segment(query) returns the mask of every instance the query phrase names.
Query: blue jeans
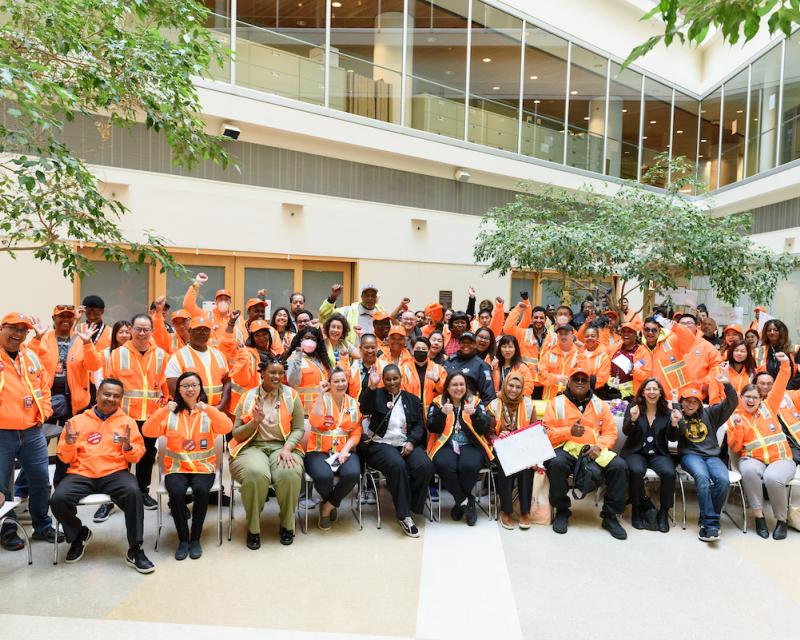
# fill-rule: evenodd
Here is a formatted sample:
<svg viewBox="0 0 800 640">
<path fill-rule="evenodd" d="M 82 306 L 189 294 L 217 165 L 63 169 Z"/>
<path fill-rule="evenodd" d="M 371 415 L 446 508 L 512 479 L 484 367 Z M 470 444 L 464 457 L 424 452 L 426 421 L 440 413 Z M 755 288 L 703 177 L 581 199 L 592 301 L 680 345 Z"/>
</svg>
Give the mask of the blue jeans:
<svg viewBox="0 0 800 640">
<path fill-rule="evenodd" d="M 693 477 L 696 487 L 696 492 L 700 510 L 700 522 L 702 526 L 720 528 L 720 515 L 725 503 L 729 488 L 729 475 L 728 470 L 723 461 L 717 457 L 704 457 L 698 454 L 690 453 L 681 456 L 680 462 L 683 469 Z"/>
<path fill-rule="evenodd" d="M 47 446 L 42 427 L 38 426 L 22 430 L 0 429 L 0 489 L 8 500 L 12 500 L 14 465 L 17 458 L 26 475 L 29 486 L 29 507 L 34 531 L 41 533 L 52 527 L 52 521 L 48 513 L 50 494 L 50 487 L 48 471 L 48 455 Z M 8 525 L 0 534 L 4 534 L 13 529 L 12 525 Z"/>
</svg>

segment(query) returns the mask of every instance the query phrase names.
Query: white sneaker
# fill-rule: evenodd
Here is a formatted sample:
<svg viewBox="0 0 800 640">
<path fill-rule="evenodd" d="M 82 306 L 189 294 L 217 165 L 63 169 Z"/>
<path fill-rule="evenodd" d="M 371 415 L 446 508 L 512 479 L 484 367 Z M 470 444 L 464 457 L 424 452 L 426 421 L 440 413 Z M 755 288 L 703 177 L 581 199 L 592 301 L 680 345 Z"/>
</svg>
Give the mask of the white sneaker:
<svg viewBox="0 0 800 640">
<path fill-rule="evenodd" d="M 316 508 L 316 502 L 311 498 L 301 498 L 298 503 L 298 509 L 303 510 L 307 509 L 312 510 Z"/>
<path fill-rule="evenodd" d="M 417 538 L 421 536 L 419 530 L 411 517 L 410 516 L 403 519 L 399 520 L 400 525 L 406 535 L 413 538 Z"/>
<path fill-rule="evenodd" d="M 371 489 L 364 489 L 362 492 L 362 496 L 361 500 L 363 504 L 373 505 L 377 503 L 377 498 L 375 492 Z"/>
</svg>

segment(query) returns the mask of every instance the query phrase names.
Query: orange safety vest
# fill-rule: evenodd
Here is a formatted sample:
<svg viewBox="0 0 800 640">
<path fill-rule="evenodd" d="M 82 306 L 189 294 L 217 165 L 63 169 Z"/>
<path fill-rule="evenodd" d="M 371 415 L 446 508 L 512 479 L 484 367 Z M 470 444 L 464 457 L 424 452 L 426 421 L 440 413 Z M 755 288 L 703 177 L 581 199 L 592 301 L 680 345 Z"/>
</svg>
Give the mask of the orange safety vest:
<svg viewBox="0 0 800 640">
<path fill-rule="evenodd" d="M 191 346 L 187 345 L 174 353 L 182 373 L 189 371 L 196 373 L 200 376 L 210 405 L 218 405 L 222 398 L 224 379 L 228 373 L 228 367 L 226 359 L 220 351 L 212 347 L 207 347 L 210 354 L 210 369 L 206 368 L 196 351 Z"/>
<path fill-rule="evenodd" d="M 596 396 L 592 396 L 583 413 L 562 394 L 557 396 L 547 404 L 543 418 L 545 431 L 554 447 L 562 446 L 567 442 L 574 442 L 578 444 L 597 444 L 603 448 L 612 449 L 617 437 L 616 425 L 610 410 L 606 404 Z M 586 428 L 582 436 L 574 436 L 570 433 L 572 425 L 576 420 Z"/>
<path fill-rule="evenodd" d="M 427 418 L 427 412 L 428 408 L 435 397 L 442 392 L 444 381 L 447 376 L 444 367 L 429 360 L 428 359 L 424 376 L 423 409 L 423 419 Z M 411 365 L 405 364 L 401 367 L 402 380 L 401 389 L 410 393 L 419 399 L 420 395 L 420 381 L 416 371 L 416 363 Z M 434 372 L 438 376 L 436 383 L 426 375 L 430 372 Z"/>
<path fill-rule="evenodd" d="M 349 395 L 345 395 L 342 409 L 335 405 L 329 392 L 322 395 L 324 409 L 324 415 L 317 415 L 312 412 L 309 416 L 311 427 L 306 446 L 306 451 L 328 452 L 333 451 L 340 452 L 350 437 L 357 435 L 359 439 L 362 429 L 360 423 L 361 418 L 357 401 Z"/>
<path fill-rule="evenodd" d="M 523 363 L 511 368 L 510 373 L 517 373 L 523 378 L 523 394 L 526 396 L 530 396 L 534 389 L 533 377 L 528 366 Z M 501 373 L 502 365 L 498 364 L 498 367 L 492 367 L 492 377 L 494 386 L 496 392 L 500 392 L 502 384 L 501 377 Z"/>
<path fill-rule="evenodd" d="M 778 414 L 782 422 L 785 426 L 790 436 L 799 447 L 800 445 L 800 412 L 793 398 L 794 392 L 785 392 Z"/>
<path fill-rule="evenodd" d="M 585 354 L 589 367 L 589 373 L 596 378 L 595 388 L 603 387 L 607 383 L 610 376 L 610 369 L 611 361 L 607 351 L 600 345 L 592 353 L 584 349 L 583 353 Z"/>
<path fill-rule="evenodd" d="M 778 460 L 792 460 L 791 453 L 787 439 L 776 416 L 765 402 L 761 402 L 753 420 L 742 411 L 736 410 L 743 424 L 735 425 L 732 419 L 727 422 L 728 438 L 732 450 L 740 453 L 744 457 L 750 457 L 760 460 L 766 465 Z"/>
<path fill-rule="evenodd" d="M 108 376 L 119 379 L 123 383 L 124 392 L 121 409 L 134 420 L 143 421 L 150 417 L 159 407 L 167 392 L 165 376 L 167 353 L 162 349 L 151 344 L 143 357 L 135 348 L 129 348 L 130 342 L 115 349 L 111 354 Z"/>
<path fill-rule="evenodd" d="M 528 397 L 523 397 L 521 402 L 519 402 L 517 408 L 516 425 L 514 430 L 518 430 L 526 427 L 530 424 L 534 406 L 533 401 Z M 495 418 L 495 432 L 498 436 L 502 431 L 501 426 L 501 418 L 504 411 L 504 404 L 501 398 L 498 397 L 491 401 L 487 407 L 487 413 L 491 415 Z"/>
<path fill-rule="evenodd" d="M 76 414 L 85 409 L 90 402 L 90 372 L 95 363 L 91 358 L 87 359 L 85 355 L 92 347 L 91 342 L 85 344 L 73 331 L 65 365 L 66 369 L 63 373 L 66 377 L 66 384 L 70 393 L 72 412 Z M 38 354 L 52 384 L 55 376 L 58 363 L 59 351 L 57 337 L 54 331 L 50 330 L 38 343 Z M 35 337 L 30 346 L 34 347 L 37 343 Z"/>
<path fill-rule="evenodd" d="M 564 353 L 558 345 L 543 353 L 539 361 L 538 369 L 539 373 L 538 379 L 544 385 L 543 400 L 549 400 L 564 390 L 564 386 L 558 383 L 552 382 L 553 376 L 560 375 L 569 377 L 572 371 L 582 365 L 586 367 L 586 358 L 573 344 L 569 352 Z"/>
<path fill-rule="evenodd" d="M 207 413 L 198 411 L 192 416 L 191 425 L 187 416 L 188 412 L 184 410 L 178 414 L 172 411 L 168 411 L 166 422 L 167 447 L 165 453 L 165 473 L 216 473 L 216 458 L 214 446 L 214 437 L 211 418 Z M 195 437 L 199 437 L 199 446 L 197 451 L 183 451 L 182 439 L 197 441 Z"/>
<path fill-rule="evenodd" d="M 260 381 L 260 375 L 258 371 L 258 365 L 260 361 L 260 355 L 257 349 L 249 347 L 245 347 L 237 350 L 230 376 L 231 385 L 230 388 L 230 400 L 229 407 L 234 408 L 237 406 L 242 396 L 247 390 L 259 385 Z"/>
<path fill-rule="evenodd" d="M 279 393 L 278 422 L 282 434 L 285 440 L 291 431 L 293 407 L 299 393 L 287 385 L 282 385 Z M 240 402 L 241 407 L 240 418 L 242 424 L 247 424 L 253 420 L 252 414 L 255 402 L 258 397 L 260 386 L 249 390 L 242 398 Z M 231 459 L 235 458 L 242 449 L 253 440 L 259 430 L 258 425 L 249 437 L 244 442 L 239 442 L 235 438 L 230 440 L 228 447 Z M 299 442 L 295 450 L 303 451 Z"/>
<path fill-rule="evenodd" d="M 447 416 L 444 428 L 442 434 L 436 434 L 430 433 L 428 437 L 427 450 L 428 457 L 432 460 L 436 454 L 447 442 L 454 431 L 455 421 L 455 413 Z M 483 449 L 490 461 L 494 460 L 494 455 L 490 444 L 484 436 L 478 434 L 473 427 L 470 416 L 462 411 L 461 414 L 463 421 Z M 471 401 L 471 406 L 476 407 L 480 404 L 478 398 L 473 397 Z M 441 396 L 439 396 L 432 401 L 436 406 L 441 407 Z"/>
<path fill-rule="evenodd" d="M 4 350 L 0 350 L 0 429 L 15 430 L 24 430 L 44 422 L 52 413 L 47 373 L 40 359 L 32 349 L 22 344 L 18 353 L 17 359 L 13 362 Z"/>
<path fill-rule="evenodd" d="M 300 384 L 296 387 L 296 391 L 300 394 L 305 413 L 307 414 L 316 401 L 319 391 L 319 384 L 324 380 L 329 379 L 329 373 L 323 366 L 307 356 L 303 353 L 301 364 L 301 379 Z"/>
</svg>

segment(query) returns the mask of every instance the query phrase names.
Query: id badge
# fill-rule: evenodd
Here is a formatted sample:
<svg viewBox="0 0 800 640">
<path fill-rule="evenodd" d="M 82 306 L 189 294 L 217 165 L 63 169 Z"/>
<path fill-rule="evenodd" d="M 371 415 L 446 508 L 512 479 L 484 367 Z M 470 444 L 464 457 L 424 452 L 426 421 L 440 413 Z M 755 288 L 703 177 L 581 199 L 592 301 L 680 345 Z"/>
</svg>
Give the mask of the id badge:
<svg viewBox="0 0 800 640">
<path fill-rule="evenodd" d="M 200 442 L 200 448 L 204 449 L 208 448 L 208 440 L 206 439 L 201 439 Z"/>
<path fill-rule="evenodd" d="M 30 396 L 25 396 L 23 400 L 24 408 L 27 409 L 31 409 L 33 406 L 33 398 Z"/>
<path fill-rule="evenodd" d="M 118 444 L 119 440 L 119 434 L 115 433 L 114 433 L 113 438 L 113 442 L 114 444 Z"/>
</svg>

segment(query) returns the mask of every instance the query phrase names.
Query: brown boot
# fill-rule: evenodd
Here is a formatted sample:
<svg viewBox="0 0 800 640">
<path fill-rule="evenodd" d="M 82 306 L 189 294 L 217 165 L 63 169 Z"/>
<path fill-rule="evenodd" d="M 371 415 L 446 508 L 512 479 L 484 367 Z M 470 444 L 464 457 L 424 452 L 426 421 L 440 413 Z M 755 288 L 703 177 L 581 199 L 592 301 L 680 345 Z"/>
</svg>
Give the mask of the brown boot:
<svg viewBox="0 0 800 640">
<path fill-rule="evenodd" d="M 515 529 L 516 524 L 510 514 L 504 512 L 500 512 L 500 522 L 502 527 L 506 529 L 511 530 Z"/>
</svg>

